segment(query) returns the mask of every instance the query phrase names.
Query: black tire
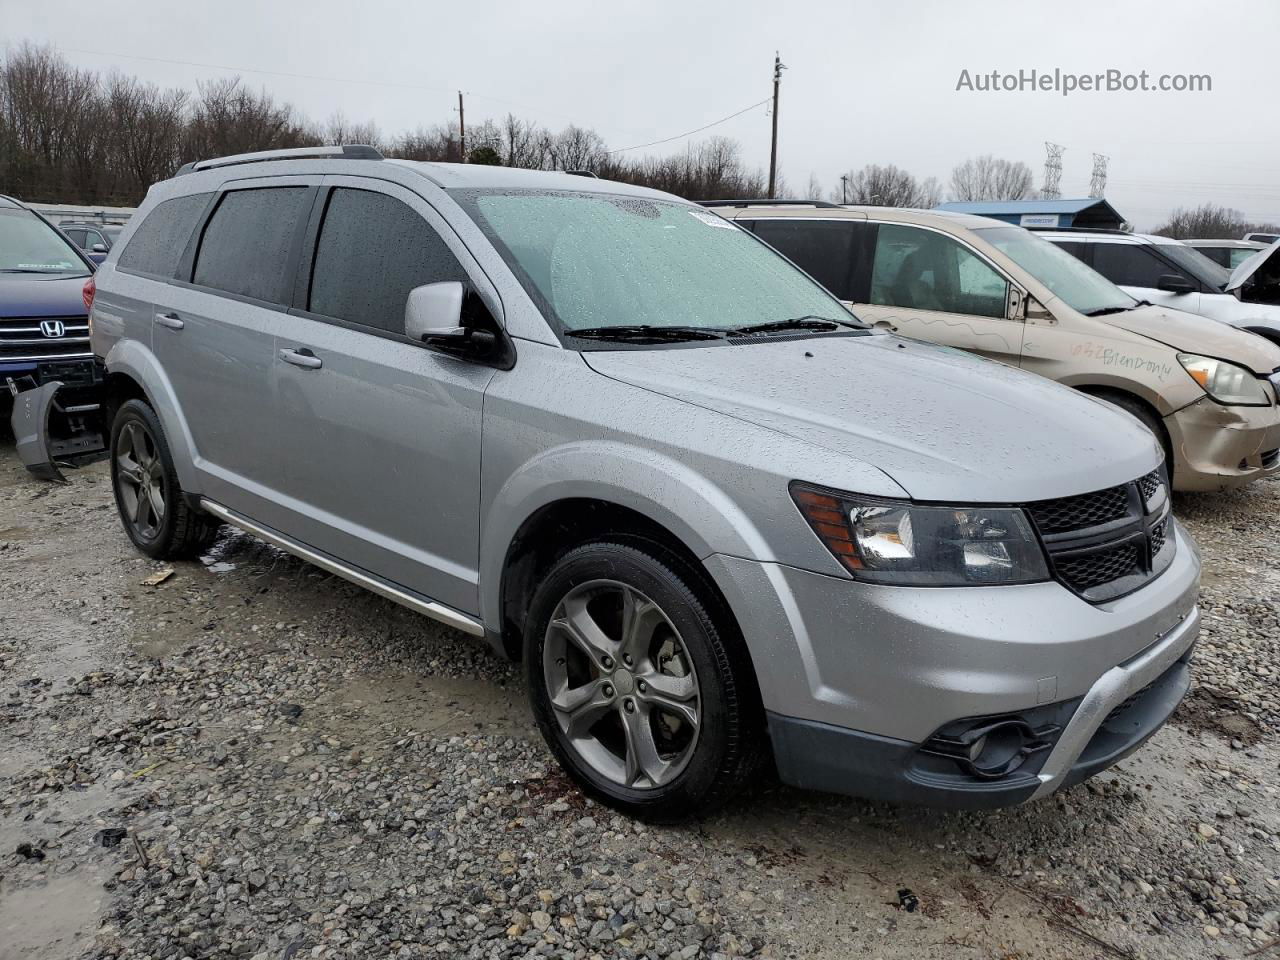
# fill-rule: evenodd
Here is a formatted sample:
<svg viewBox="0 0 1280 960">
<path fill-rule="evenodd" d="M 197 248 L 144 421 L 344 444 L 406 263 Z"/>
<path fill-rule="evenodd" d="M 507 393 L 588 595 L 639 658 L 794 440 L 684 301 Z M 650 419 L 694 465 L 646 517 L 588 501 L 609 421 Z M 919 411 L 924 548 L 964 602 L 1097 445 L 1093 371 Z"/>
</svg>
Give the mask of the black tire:
<svg viewBox="0 0 1280 960">
<path fill-rule="evenodd" d="M 1156 438 L 1164 453 L 1165 481 L 1172 486 L 1173 461 L 1171 441 L 1164 424 L 1146 404 L 1134 398 L 1118 393 L 1101 393 L 1096 397 L 1127 412 L 1145 426 Z"/>
<path fill-rule="evenodd" d="M 189 503 L 179 483 L 163 428 L 151 407 L 142 400 L 132 399 L 121 405 L 114 416 L 111 429 L 111 475 L 116 504 L 125 531 L 139 551 L 155 559 L 188 559 L 199 555 L 213 542 L 219 527 L 218 522 Z M 144 506 L 143 520 L 139 519 L 136 506 L 143 498 L 135 493 L 131 495 L 134 485 L 130 478 L 133 464 L 142 462 L 130 457 L 136 444 L 152 458 L 153 468 L 147 471 L 148 482 L 161 492 L 162 509 Z"/>
<path fill-rule="evenodd" d="M 557 760 L 587 793 L 606 804 L 634 816 L 654 822 L 674 822 L 709 813 L 735 794 L 759 765 L 765 741 L 763 716 L 751 663 L 733 625 L 714 612 L 719 606 L 694 571 L 683 570 L 681 561 L 657 547 L 650 550 L 622 543 L 604 542 L 584 545 L 570 551 L 551 568 L 534 593 L 525 627 L 524 658 L 530 701 L 536 722 Z M 551 701 L 543 655 L 553 615 L 575 590 L 597 581 L 619 582 L 658 606 L 692 666 L 700 716 L 696 736 L 678 773 L 668 783 L 635 787 L 611 780 L 586 761 L 563 729 Z"/>
</svg>

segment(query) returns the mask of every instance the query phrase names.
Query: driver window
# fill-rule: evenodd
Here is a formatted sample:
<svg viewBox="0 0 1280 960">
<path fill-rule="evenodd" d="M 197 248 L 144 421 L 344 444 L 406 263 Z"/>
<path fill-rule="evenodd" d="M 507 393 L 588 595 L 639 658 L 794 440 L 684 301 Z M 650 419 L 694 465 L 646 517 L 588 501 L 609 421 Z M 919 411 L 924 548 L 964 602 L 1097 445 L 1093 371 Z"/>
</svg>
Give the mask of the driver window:
<svg viewBox="0 0 1280 960">
<path fill-rule="evenodd" d="M 998 318 L 1006 316 L 1007 282 L 992 267 L 959 242 L 943 234 L 910 226 L 881 223 L 879 228 L 871 282 L 871 304 Z"/>
</svg>

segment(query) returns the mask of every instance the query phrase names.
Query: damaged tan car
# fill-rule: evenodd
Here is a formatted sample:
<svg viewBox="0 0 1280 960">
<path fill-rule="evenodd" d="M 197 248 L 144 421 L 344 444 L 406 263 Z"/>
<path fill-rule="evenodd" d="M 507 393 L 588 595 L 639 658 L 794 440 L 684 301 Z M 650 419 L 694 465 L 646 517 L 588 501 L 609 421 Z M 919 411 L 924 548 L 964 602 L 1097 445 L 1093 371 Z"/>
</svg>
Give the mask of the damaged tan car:
<svg viewBox="0 0 1280 960">
<path fill-rule="evenodd" d="M 848 303 L 866 321 L 899 334 L 963 349 L 1041 374 L 1123 408 L 1143 422 L 1164 444 L 1174 487 L 1184 491 L 1222 490 L 1240 486 L 1280 469 L 1280 347 L 1260 337 L 1215 321 L 1136 300 L 1075 258 L 1027 230 L 990 219 L 954 213 L 799 202 L 732 202 L 709 204 L 783 253 Z"/>
</svg>

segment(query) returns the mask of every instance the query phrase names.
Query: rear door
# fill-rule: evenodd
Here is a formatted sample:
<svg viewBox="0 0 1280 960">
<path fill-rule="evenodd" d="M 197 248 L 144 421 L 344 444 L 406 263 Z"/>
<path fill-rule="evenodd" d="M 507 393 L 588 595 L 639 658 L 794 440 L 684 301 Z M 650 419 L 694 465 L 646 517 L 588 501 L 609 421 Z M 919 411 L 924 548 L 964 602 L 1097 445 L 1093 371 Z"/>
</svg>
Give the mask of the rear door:
<svg viewBox="0 0 1280 960">
<path fill-rule="evenodd" d="M 975 249 L 942 231 L 911 224 L 881 222 L 875 225 L 876 234 L 866 302 L 855 305 L 855 312 L 865 320 L 902 335 L 971 351 L 1015 366 L 1019 365 L 1024 329 L 1023 320 L 1010 317 L 1010 281 Z"/>
<path fill-rule="evenodd" d="M 265 432 L 282 489 L 271 523 L 292 537 L 422 595 L 472 614 L 478 610 L 477 588 L 482 400 L 495 370 L 430 350 L 403 334 L 408 291 L 426 283 L 461 280 L 477 291 L 495 317 L 501 317 L 496 292 L 447 224 L 422 197 L 398 185 L 367 177 L 327 176 L 308 233 L 294 311 L 278 317 L 270 367 L 275 409 Z"/>
<path fill-rule="evenodd" d="M 320 177 L 275 177 L 231 182 L 215 198 L 201 230 L 192 238 L 179 269 L 179 282 L 166 288 L 162 298 L 153 304 L 153 348 L 171 382 L 189 429 L 202 490 L 220 503 L 256 518 L 273 499 L 275 462 L 270 429 L 272 396 L 271 381 L 275 319 L 282 316 L 292 298 L 297 257 Z"/>
</svg>

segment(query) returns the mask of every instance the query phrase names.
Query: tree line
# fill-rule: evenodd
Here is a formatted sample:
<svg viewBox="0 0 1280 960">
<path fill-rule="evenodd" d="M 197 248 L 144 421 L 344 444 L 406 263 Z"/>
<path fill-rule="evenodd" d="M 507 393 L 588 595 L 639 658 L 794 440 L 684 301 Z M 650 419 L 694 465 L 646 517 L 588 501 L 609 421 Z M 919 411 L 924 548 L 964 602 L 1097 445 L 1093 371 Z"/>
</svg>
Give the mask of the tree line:
<svg viewBox="0 0 1280 960">
<path fill-rule="evenodd" d="M 386 138 L 372 122 L 352 122 L 339 114 L 317 124 L 264 90 L 254 91 L 236 77 L 203 83 L 194 91 L 156 86 L 117 72 L 103 74 L 75 67 L 52 48 L 22 44 L 0 60 L 0 191 L 30 201 L 136 206 L 152 183 L 168 177 L 189 160 L 262 150 L 346 143 L 368 143 L 391 157 L 423 161 L 463 161 L 458 126 L 439 122 Z M 556 132 L 510 114 L 501 120 L 487 120 L 466 130 L 467 161 L 546 170 L 588 170 L 606 178 L 652 187 L 693 199 L 764 196 L 767 182 L 764 172 L 747 168 L 736 141 L 712 136 L 670 156 L 622 158 L 595 131 L 572 124 Z"/>
<path fill-rule="evenodd" d="M 461 162 L 464 149 L 456 123 L 435 123 L 387 137 L 370 121 L 351 121 L 339 113 L 318 124 L 264 90 L 253 91 L 237 77 L 200 83 L 195 91 L 160 87 L 114 71 L 105 74 L 75 67 L 53 48 L 23 43 L 0 58 L 0 191 L 27 201 L 136 206 L 152 183 L 168 177 L 189 160 L 271 149 L 350 143 L 372 144 L 387 156 L 422 161 Z M 715 136 L 668 155 L 625 158 L 592 129 L 571 125 L 556 131 L 511 114 L 466 128 L 466 161 L 535 169 L 590 171 L 604 178 L 655 188 L 693 200 L 766 197 L 765 171 L 746 165 L 736 140 Z M 936 177 L 920 178 L 895 165 L 870 164 L 848 171 L 827 189 L 812 175 L 802 196 L 842 203 L 931 208 L 944 200 L 1020 200 L 1038 196 L 1029 165 L 987 154 L 957 163 L 945 187 Z M 1208 204 L 1194 210 L 1177 210 L 1158 231 L 1172 237 L 1238 237 L 1251 230 L 1274 231 L 1273 225 L 1248 223 L 1239 211 Z M 795 196 L 782 177 L 778 196 Z"/>
</svg>

